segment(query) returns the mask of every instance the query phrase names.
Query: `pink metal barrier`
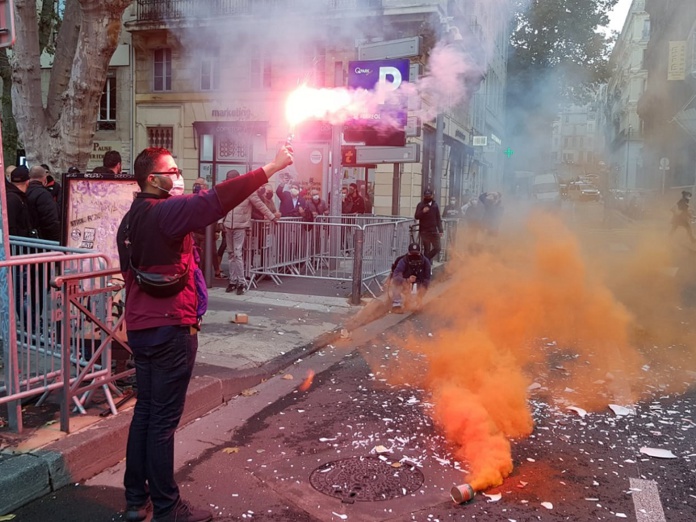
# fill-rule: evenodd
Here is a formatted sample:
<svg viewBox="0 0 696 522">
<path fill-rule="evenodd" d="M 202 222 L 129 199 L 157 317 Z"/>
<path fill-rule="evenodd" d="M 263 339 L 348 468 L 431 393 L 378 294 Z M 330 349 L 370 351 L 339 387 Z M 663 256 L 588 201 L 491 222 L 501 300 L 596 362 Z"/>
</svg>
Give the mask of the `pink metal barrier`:
<svg viewBox="0 0 696 522">
<path fill-rule="evenodd" d="M 69 413 L 72 406 L 81 413 L 95 390 L 102 388 L 112 414 L 117 413 L 112 395 L 121 393 L 113 382 L 134 373 L 133 369 L 114 374 L 112 370 L 112 348 L 116 342 L 125 350 L 129 351 L 125 338 L 113 339 L 123 325 L 123 317 L 113 313 L 114 295 L 124 290 L 119 269 L 108 269 L 109 261 L 104 255 L 93 253 L 73 253 L 54 251 L 14 256 L 0 263 L 0 270 L 6 270 L 8 275 L 9 316 L 14 318 L 2 334 L 4 369 L 3 380 L 0 384 L 0 404 L 7 404 L 10 424 L 15 431 L 22 432 L 22 400 L 38 396 L 41 403 L 51 392 L 61 391 L 60 427 L 62 431 L 69 431 Z"/>
</svg>

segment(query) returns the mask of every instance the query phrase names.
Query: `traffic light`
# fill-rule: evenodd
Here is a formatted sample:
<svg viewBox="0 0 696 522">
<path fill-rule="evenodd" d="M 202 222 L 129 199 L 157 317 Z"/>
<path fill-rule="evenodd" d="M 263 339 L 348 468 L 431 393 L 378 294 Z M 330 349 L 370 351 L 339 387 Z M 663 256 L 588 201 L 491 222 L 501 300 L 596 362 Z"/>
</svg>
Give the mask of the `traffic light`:
<svg viewBox="0 0 696 522">
<path fill-rule="evenodd" d="M 347 166 L 352 166 L 357 164 L 357 154 L 355 146 L 347 146 L 343 145 L 345 146 L 341 146 L 341 164 Z"/>
</svg>

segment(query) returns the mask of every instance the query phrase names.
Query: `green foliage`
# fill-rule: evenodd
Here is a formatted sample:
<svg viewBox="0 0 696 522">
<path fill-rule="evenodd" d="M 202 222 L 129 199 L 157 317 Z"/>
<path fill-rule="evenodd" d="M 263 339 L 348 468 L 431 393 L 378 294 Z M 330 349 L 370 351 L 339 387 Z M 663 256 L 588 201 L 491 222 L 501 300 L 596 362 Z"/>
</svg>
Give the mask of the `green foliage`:
<svg viewBox="0 0 696 522">
<path fill-rule="evenodd" d="M 543 81 L 546 101 L 571 102 L 583 102 L 589 90 L 609 78 L 608 57 L 610 40 L 596 29 L 608 24 L 608 12 L 618 0 L 513 0 L 516 8 L 510 43 L 510 52 L 508 64 L 508 100 L 512 103 L 519 104 L 530 98 L 528 93 L 536 91 L 539 83 Z"/>
</svg>

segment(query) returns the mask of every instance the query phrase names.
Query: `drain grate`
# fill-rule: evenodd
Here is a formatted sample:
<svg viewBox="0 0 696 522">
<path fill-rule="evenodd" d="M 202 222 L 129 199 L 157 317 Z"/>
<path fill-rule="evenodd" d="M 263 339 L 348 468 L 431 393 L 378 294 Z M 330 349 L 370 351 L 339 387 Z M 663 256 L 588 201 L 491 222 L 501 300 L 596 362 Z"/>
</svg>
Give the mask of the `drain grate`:
<svg viewBox="0 0 696 522">
<path fill-rule="evenodd" d="M 395 467 L 377 458 L 371 457 L 355 457 L 330 462 L 324 464 L 313 471 L 310 476 L 310 483 L 314 489 L 329 496 L 340 499 L 346 503 L 380 501 L 393 499 L 405 496 L 418 490 L 424 484 L 424 477 L 421 471 L 409 463 L 405 463 L 400 467 Z"/>
</svg>

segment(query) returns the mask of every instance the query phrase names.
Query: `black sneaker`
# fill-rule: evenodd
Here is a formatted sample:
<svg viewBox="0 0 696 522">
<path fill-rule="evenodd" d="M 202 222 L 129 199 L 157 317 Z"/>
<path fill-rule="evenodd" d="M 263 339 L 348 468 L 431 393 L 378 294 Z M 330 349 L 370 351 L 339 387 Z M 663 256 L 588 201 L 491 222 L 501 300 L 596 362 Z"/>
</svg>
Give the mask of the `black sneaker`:
<svg viewBox="0 0 696 522">
<path fill-rule="evenodd" d="M 235 284 L 229 283 L 226 289 L 226 293 L 229 293 L 234 292 L 237 287 L 237 285 Z"/>
<path fill-rule="evenodd" d="M 128 505 L 125 514 L 125 520 L 128 522 L 140 522 L 146 519 L 149 511 L 152 509 L 152 504 L 148 499 L 148 502 L 142 505 L 138 506 Z"/>
<path fill-rule="evenodd" d="M 157 518 L 153 518 L 153 522 L 209 522 L 213 520 L 213 516 L 211 512 L 193 507 L 189 502 L 180 499 L 173 510 L 166 515 Z"/>
<path fill-rule="evenodd" d="M 238 295 L 242 295 L 244 294 L 246 290 L 246 286 L 243 284 L 241 284 L 237 286 L 236 290 L 236 294 Z"/>
</svg>

